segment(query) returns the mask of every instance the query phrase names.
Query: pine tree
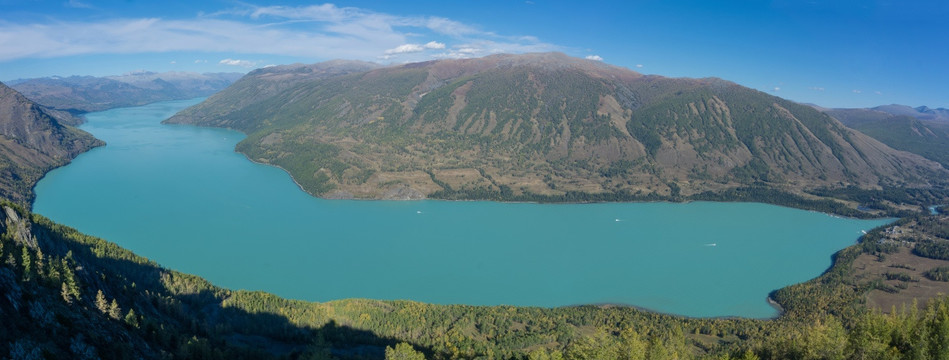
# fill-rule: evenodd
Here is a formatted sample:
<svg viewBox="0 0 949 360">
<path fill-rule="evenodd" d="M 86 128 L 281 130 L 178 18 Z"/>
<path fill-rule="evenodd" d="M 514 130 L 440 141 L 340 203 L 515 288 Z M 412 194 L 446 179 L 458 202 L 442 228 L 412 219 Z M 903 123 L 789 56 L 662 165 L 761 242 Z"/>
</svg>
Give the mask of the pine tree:
<svg viewBox="0 0 949 360">
<path fill-rule="evenodd" d="M 37 246 L 36 251 L 36 263 L 35 267 L 38 275 L 43 276 L 45 272 L 44 265 L 45 256 L 44 255 L 41 248 Z"/>
<path fill-rule="evenodd" d="M 70 294 L 77 300 L 81 300 L 81 296 L 79 288 L 77 281 L 75 277 L 75 273 L 71 264 L 71 250 L 67 255 L 67 257 L 61 260 L 63 277 L 68 290 Z"/>
<path fill-rule="evenodd" d="M 32 267 L 31 255 L 26 246 L 22 246 L 22 255 L 23 277 L 24 281 L 28 281 L 31 279 Z"/>
<path fill-rule="evenodd" d="M 135 313 L 133 309 L 130 309 L 124 318 L 124 321 L 129 325 L 133 327 L 137 328 L 139 327 L 139 323 L 138 318 Z"/>
<path fill-rule="evenodd" d="M 72 300 L 69 289 L 69 288 L 64 280 L 62 283 L 61 295 L 66 303 L 68 304 L 72 304 Z"/>
<path fill-rule="evenodd" d="M 107 313 L 109 309 L 109 305 L 104 295 L 100 289 L 97 293 L 95 302 L 96 304 L 97 309 L 104 314 L 106 314 Z"/>
<path fill-rule="evenodd" d="M 118 321 L 121 317 L 121 310 L 118 305 L 116 300 L 114 299 L 113 299 L 109 307 L 108 312 L 109 316 Z"/>
</svg>

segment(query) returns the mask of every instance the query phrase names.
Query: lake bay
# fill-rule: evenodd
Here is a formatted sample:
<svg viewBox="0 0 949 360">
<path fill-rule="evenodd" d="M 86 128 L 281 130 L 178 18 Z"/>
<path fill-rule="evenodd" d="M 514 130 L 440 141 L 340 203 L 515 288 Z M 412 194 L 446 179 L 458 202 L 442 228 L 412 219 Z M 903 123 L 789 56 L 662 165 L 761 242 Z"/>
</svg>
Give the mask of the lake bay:
<svg viewBox="0 0 949 360">
<path fill-rule="evenodd" d="M 304 193 L 282 169 L 254 163 L 232 149 L 245 135 L 230 130 L 159 124 L 175 113 L 201 99 L 158 103 L 89 114 L 82 128 L 109 144 L 77 157 L 70 165 L 54 170 L 37 185 L 34 211 L 85 233 L 105 238 L 170 268 L 201 276 L 218 285 L 234 289 L 262 290 L 288 298 L 323 301 L 346 298 L 405 299 L 444 304 L 551 306 L 616 303 L 691 316 L 769 317 L 778 314 L 766 301 L 769 291 L 818 276 L 831 265 L 831 254 L 855 242 L 862 232 L 890 221 L 835 218 L 826 214 L 755 203 L 644 203 L 544 204 L 479 202 L 322 200 Z"/>
</svg>

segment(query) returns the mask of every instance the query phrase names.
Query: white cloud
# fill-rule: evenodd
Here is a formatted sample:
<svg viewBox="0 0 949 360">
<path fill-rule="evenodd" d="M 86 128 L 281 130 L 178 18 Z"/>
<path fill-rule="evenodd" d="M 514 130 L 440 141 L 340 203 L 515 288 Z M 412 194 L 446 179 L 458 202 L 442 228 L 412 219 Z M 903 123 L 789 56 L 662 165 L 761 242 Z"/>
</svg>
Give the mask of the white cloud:
<svg viewBox="0 0 949 360">
<path fill-rule="evenodd" d="M 597 55 L 587 55 L 585 58 L 585 59 L 597 61 L 603 61 L 603 59 L 601 56 Z"/>
<path fill-rule="evenodd" d="M 384 50 L 384 55 L 389 55 L 421 52 L 427 49 L 443 49 L 447 46 L 443 43 L 432 41 L 423 45 L 415 44 L 404 44 L 391 49 Z M 386 56 L 385 59 L 392 58 L 392 56 Z"/>
<path fill-rule="evenodd" d="M 233 66 L 237 66 L 249 68 L 254 67 L 257 63 L 252 61 L 247 60 L 233 59 L 228 58 L 220 61 L 219 60 L 219 64 Z"/>
<path fill-rule="evenodd" d="M 643 64 L 636 64 L 635 67 L 639 68 L 643 68 Z"/>
<path fill-rule="evenodd" d="M 826 89 L 823 87 L 810 87 L 811 90 L 818 91 L 823 91 Z"/>
<path fill-rule="evenodd" d="M 390 49 L 385 50 L 384 53 L 388 55 L 395 54 L 409 53 L 420 52 L 424 50 L 423 46 L 416 44 L 404 44 L 397 47 Z"/>
<path fill-rule="evenodd" d="M 862 92 L 861 90 L 855 89 L 851 91 L 856 94 L 861 94 Z"/>
<path fill-rule="evenodd" d="M 170 61 L 170 64 L 176 64 L 177 62 L 173 60 L 174 61 Z"/>
<path fill-rule="evenodd" d="M 423 46 L 427 49 L 443 49 L 447 46 L 443 43 L 441 43 L 434 41 L 432 41 L 427 43 Z"/>
<path fill-rule="evenodd" d="M 882 92 L 880 91 L 874 91 L 874 94 L 878 95 L 882 95 Z"/>
<path fill-rule="evenodd" d="M 143 18 L 120 18 L 84 21 L 60 20 L 47 18 L 27 21 L 0 21 L 0 61 L 28 58 L 46 58 L 93 54 L 138 54 L 197 51 L 211 53 L 272 54 L 284 56 L 319 58 L 327 57 L 371 60 L 383 55 L 401 54 L 400 60 L 420 61 L 438 57 L 471 55 L 454 49 L 473 48 L 482 49 L 479 54 L 502 52 L 518 53 L 563 50 L 558 46 L 540 41 L 536 37 L 519 34 L 514 36 L 500 35 L 446 18 L 425 16 L 400 16 L 354 8 L 326 4 L 300 7 L 278 6 L 259 7 L 242 4 L 236 9 L 185 19 Z M 409 38 L 436 34 L 444 38 L 443 42 L 431 41 L 424 44 L 414 44 Z M 446 50 L 441 53 L 431 53 L 424 50 Z"/>
<path fill-rule="evenodd" d="M 249 16 L 254 19 L 265 17 L 271 17 L 291 19 L 304 19 L 320 21 L 338 22 L 358 15 L 361 11 L 355 8 L 339 8 L 332 4 L 324 4 L 301 7 L 276 6 L 262 7 L 256 7 L 251 9 Z"/>
<path fill-rule="evenodd" d="M 193 62 L 196 64 L 203 63 L 207 63 L 207 60 L 198 59 Z"/>
<path fill-rule="evenodd" d="M 777 92 L 781 90 L 781 88 L 779 87 L 774 87 L 773 90 L 775 92 Z"/>
</svg>

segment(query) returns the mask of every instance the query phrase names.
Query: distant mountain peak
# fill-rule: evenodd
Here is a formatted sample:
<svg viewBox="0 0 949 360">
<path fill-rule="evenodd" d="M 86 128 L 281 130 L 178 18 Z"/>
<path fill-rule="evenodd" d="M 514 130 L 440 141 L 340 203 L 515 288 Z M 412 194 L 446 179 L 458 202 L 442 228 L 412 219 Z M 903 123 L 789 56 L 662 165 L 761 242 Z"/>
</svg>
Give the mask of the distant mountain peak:
<svg viewBox="0 0 949 360">
<path fill-rule="evenodd" d="M 949 109 L 939 108 L 931 108 L 926 106 L 912 107 L 906 105 L 892 104 L 890 105 L 886 105 L 874 107 L 869 109 L 883 112 L 894 115 L 910 116 L 920 120 L 943 121 L 949 122 Z"/>
<path fill-rule="evenodd" d="M 170 72 L 160 73 L 148 71 L 136 71 L 122 75 L 102 77 L 85 76 L 53 77 L 18 80 L 12 87 L 34 101 L 50 108 L 77 113 L 97 111 L 118 107 L 141 105 L 158 101 L 184 99 L 207 96 L 224 88 L 244 75 L 239 73 L 212 73 L 202 74 L 190 72 Z"/>
</svg>

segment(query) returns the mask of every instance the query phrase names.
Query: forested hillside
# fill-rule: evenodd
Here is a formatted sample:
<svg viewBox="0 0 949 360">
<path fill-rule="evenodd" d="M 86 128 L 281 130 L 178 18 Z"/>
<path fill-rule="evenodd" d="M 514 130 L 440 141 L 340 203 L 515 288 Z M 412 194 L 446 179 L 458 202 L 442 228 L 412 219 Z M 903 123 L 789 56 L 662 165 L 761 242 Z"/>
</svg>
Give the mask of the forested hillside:
<svg viewBox="0 0 949 360">
<path fill-rule="evenodd" d="M 321 72 L 319 76 L 282 69 L 263 69 L 250 73 L 233 86 L 167 121 L 233 128 L 249 134 L 236 148 L 256 161 L 282 166 L 308 191 L 316 195 L 337 198 L 436 198 L 509 200 L 542 197 L 548 200 L 666 198 L 730 189 L 755 184 L 795 193 L 808 189 L 854 185 L 869 189 L 890 186 L 929 188 L 949 176 L 943 166 L 913 154 L 895 150 L 814 109 L 718 79 L 677 79 L 649 76 L 599 62 L 548 54 L 498 55 L 477 59 L 434 61 L 366 70 L 350 67 L 345 71 Z M 333 68 L 332 63 L 299 68 Z"/>
</svg>

